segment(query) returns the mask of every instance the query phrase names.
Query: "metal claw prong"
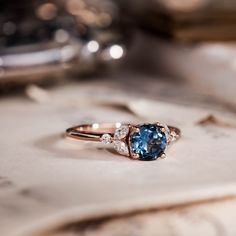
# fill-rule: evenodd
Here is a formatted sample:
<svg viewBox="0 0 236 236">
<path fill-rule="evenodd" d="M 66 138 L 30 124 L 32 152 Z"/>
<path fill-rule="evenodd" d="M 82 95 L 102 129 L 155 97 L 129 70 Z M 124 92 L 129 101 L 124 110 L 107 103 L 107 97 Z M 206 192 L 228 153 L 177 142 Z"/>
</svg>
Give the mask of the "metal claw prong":
<svg viewBox="0 0 236 236">
<path fill-rule="evenodd" d="M 166 129 L 163 127 L 162 126 L 160 130 L 163 132 L 166 132 Z"/>
<path fill-rule="evenodd" d="M 131 156 L 132 159 L 139 159 L 139 155 L 135 153 L 132 153 Z"/>
<path fill-rule="evenodd" d="M 136 133 L 140 133 L 140 129 L 137 127 L 133 127 L 133 132 Z"/>
<path fill-rule="evenodd" d="M 160 157 L 161 159 L 165 159 L 166 158 L 166 154 L 164 153 L 162 153 Z"/>
</svg>

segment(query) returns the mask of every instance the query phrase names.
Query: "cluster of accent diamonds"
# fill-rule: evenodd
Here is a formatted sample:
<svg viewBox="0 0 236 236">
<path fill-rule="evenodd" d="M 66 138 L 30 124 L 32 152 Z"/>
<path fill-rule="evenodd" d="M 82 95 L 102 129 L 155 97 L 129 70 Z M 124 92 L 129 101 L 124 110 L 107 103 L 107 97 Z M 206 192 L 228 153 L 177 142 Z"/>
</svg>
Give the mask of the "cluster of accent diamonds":
<svg viewBox="0 0 236 236">
<path fill-rule="evenodd" d="M 129 150 L 127 145 L 125 141 L 124 140 L 127 136 L 129 132 L 129 126 L 127 125 L 121 125 L 120 127 L 116 129 L 114 136 L 114 140 L 113 142 L 115 150 L 119 153 L 123 155 L 129 156 Z"/>
<path fill-rule="evenodd" d="M 114 147 L 115 150 L 119 153 L 123 155 L 129 156 L 129 150 L 127 145 L 125 141 L 126 138 L 129 132 L 129 126 L 127 125 L 121 125 L 120 127 L 116 129 L 114 135 L 113 140 L 111 136 L 111 135 L 107 133 L 103 134 L 101 138 L 101 142 L 104 144 L 109 144 L 113 143 Z"/>
</svg>

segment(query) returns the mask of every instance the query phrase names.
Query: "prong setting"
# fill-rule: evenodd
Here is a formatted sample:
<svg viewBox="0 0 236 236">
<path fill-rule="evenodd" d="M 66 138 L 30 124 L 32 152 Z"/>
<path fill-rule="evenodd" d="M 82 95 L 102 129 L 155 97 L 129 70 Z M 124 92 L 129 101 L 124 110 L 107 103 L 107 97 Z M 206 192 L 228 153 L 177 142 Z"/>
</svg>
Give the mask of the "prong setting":
<svg viewBox="0 0 236 236">
<path fill-rule="evenodd" d="M 158 122 L 157 125 L 161 127 L 161 131 L 165 133 L 167 140 L 167 144 L 171 144 L 169 143 L 173 140 L 172 139 L 169 127 L 165 124 L 161 123 Z"/>
<path fill-rule="evenodd" d="M 160 156 L 161 159 L 165 159 L 166 158 L 166 154 L 164 153 L 163 152 Z"/>
<path fill-rule="evenodd" d="M 139 159 L 139 155 L 135 153 L 132 153 L 131 156 L 131 158 L 136 160 Z"/>
<path fill-rule="evenodd" d="M 139 127 L 133 127 L 132 130 L 133 133 L 140 133 L 140 131 Z"/>
<path fill-rule="evenodd" d="M 166 133 L 166 129 L 164 125 L 154 124 L 142 124 L 144 125 L 132 126 L 131 125 L 130 132 L 128 142 L 129 145 L 130 157 L 135 159 L 144 160 L 154 160 L 160 157 L 164 158 L 166 156 L 161 154 L 163 154 L 168 142 L 168 136 Z"/>
</svg>

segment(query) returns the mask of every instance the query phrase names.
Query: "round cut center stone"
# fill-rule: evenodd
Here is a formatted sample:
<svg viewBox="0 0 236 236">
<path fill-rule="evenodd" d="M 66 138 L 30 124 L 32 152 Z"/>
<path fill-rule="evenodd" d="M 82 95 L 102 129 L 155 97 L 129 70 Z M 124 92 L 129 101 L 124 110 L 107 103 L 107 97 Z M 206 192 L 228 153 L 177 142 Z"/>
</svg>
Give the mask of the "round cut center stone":
<svg viewBox="0 0 236 236">
<path fill-rule="evenodd" d="M 134 153 L 139 155 L 139 159 L 142 160 L 154 160 L 161 156 L 161 155 L 164 151 L 167 145 L 167 139 L 165 134 L 158 125 L 154 125 L 152 124 L 150 125 L 143 125 L 139 127 L 140 132 L 132 135 L 130 140 L 131 142 L 131 151 Z"/>
</svg>

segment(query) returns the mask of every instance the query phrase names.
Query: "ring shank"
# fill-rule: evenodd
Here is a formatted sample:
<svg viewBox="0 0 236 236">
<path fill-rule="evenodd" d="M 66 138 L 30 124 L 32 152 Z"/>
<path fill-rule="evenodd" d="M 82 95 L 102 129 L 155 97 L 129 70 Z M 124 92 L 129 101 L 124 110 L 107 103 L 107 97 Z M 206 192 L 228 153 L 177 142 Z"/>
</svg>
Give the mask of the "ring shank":
<svg viewBox="0 0 236 236">
<path fill-rule="evenodd" d="M 65 133 L 65 137 L 67 137 L 79 140 L 87 141 L 100 142 L 103 134 L 108 134 L 112 136 L 114 135 L 116 129 L 120 127 L 123 124 L 119 123 L 105 123 L 99 124 L 96 123 L 92 124 L 85 124 L 72 127 L 67 129 Z M 168 126 L 169 129 L 172 136 L 175 136 L 175 140 L 177 140 L 180 136 L 180 129 L 177 128 L 172 126 Z"/>
</svg>

